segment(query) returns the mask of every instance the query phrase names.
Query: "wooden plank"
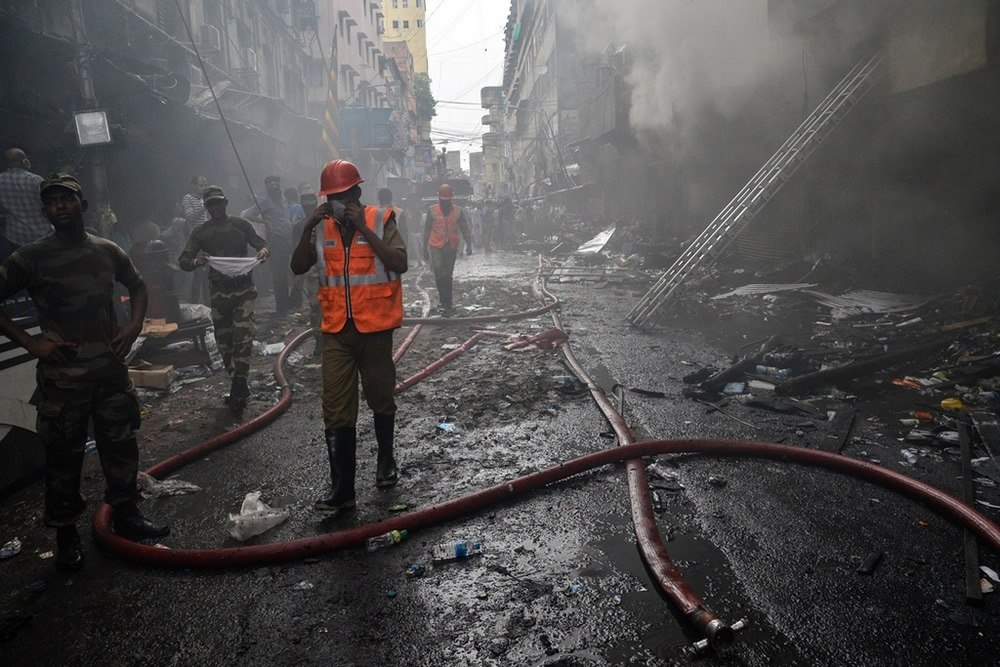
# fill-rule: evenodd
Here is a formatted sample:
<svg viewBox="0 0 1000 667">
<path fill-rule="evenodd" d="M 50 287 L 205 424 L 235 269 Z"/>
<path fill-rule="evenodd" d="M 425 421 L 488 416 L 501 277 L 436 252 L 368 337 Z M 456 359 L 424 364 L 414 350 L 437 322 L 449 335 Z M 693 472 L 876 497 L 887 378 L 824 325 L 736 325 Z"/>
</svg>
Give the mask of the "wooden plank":
<svg viewBox="0 0 1000 667">
<path fill-rule="evenodd" d="M 836 453 L 840 452 L 848 437 L 855 417 L 855 410 L 850 407 L 843 407 L 836 411 L 833 418 L 829 422 L 829 426 L 822 440 L 819 444 L 820 450 Z"/>
<path fill-rule="evenodd" d="M 983 599 L 980 581 L 979 560 L 977 538 L 974 532 L 967 528 L 964 531 L 966 603 L 976 605 L 981 605 Z M 974 506 L 975 496 L 972 478 L 971 451 L 968 428 L 965 424 L 959 424 L 959 437 L 961 449 L 963 482 L 962 495 L 963 500 L 967 505 Z"/>
</svg>

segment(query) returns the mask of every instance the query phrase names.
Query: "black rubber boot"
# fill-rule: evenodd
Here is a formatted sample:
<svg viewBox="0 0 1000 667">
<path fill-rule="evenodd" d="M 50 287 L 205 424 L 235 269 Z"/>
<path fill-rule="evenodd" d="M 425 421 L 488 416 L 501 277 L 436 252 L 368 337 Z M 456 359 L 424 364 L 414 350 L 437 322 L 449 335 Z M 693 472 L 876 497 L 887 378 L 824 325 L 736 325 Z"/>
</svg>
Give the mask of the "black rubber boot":
<svg viewBox="0 0 1000 667">
<path fill-rule="evenodd" d="M 57 527 L 57 547 L 56 568 L 62 571 L 76 571 L 82 568 L 84 564 L 84 560 L 79 533 L 74 525 Z"/>
<path fill-rule="evenodd" d="M 351 509 L 355 507 L 356 438 L 356 431 L 354 427 L 326 429 L 326 440 L 331 469 L 332 488 L 330 497 L 315 501 L 314 508 L 321 511 L 334 511 Z"/>
<path fill-rule="evenodd" d="M 394 486 L 398 480 L 398 472 L 393 453 L 394 445 L 394 415 L 382 415 L 377 414 L 373 415 L 374 427 L 378 448 L 376 486 L 380 488 L 386 488 Z"/>
<path fill-rule="evenodd" d="M 170 531 L 167 525 L 154 523 L 145 518 L 133 504 L 114 507 L 114 528 L 116 534 L 130 540 L 135 540 L 162 537 L 168 535 Z"/>
<path fill-rule="evenodd" d="M 249 395 L 249 388 L 247 384 L 246 378 L 233 376 L 229 396 L 225 399 L 225 403 L 230 406 L 237 409 L 245 408 Z"/>
</svg>

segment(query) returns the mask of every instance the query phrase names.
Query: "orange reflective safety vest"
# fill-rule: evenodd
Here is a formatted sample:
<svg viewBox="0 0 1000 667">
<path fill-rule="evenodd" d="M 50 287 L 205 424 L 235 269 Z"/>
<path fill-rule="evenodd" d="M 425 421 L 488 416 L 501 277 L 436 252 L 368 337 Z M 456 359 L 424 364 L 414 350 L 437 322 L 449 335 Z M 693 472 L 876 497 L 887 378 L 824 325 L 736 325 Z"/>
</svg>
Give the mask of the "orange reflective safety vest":
<svg viewBox="0 0 1000 667">
<path fill-rule="evenodd" d="M 442 249 L 447 241 L 452 249 L 459 248 L 459 232 L 457 222 L 462 209 L 453 205 L 450 214 L 446 216 L 442 212 L 440 204 L 435 204 L 429 208 L 430 215 L 434 218 L 429 239 L 429 246 Z"/>
<path fill-rule="evenodd" d="M 360 232 L 355 233 L 346 253 L 339 226 L 332 218 L 327 218 L 322 225 L 316 228 L 316 251 L 320 282 L 318 297 L 322 308 L 322 332 L 336 333 L 343 329 L 348 319 L 353 319 L 358 332 L 369 333 L 401 327 L 403 314 L 401 278 L 398 274 L 389 272 Z M 365 206 L 365 223 L 379 238 L 383 238 L 385 224 L 393 212 L 391 208 L 380 208 Z"/>
</svg>

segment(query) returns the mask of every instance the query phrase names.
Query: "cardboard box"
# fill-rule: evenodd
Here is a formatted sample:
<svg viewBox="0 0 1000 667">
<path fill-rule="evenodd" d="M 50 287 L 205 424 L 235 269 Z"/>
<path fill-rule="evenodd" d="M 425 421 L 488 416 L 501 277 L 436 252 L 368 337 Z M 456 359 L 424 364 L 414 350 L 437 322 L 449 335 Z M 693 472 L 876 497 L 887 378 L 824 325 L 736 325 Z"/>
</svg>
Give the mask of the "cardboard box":
<svg viewBox="0 0 1000 667">
<path fill-rule="evenodd" d="M 145 362 L 140 362 L 142 363 L 134 367 L 130 367 L 128 372 L 130 379 L 136 387 L 155 389 L 168 389 L 173 380 L 174 376 L 174 369 L 173 365 L 156 365 Z"/>
<path fill-rule="evenodd" d="M 166 319 L 156 318 L 145 320 L 141 335 L 143 336 L 164 337 L 175 331 L 179 328 L 177 323 L 168 323 Z"/>
</svg>

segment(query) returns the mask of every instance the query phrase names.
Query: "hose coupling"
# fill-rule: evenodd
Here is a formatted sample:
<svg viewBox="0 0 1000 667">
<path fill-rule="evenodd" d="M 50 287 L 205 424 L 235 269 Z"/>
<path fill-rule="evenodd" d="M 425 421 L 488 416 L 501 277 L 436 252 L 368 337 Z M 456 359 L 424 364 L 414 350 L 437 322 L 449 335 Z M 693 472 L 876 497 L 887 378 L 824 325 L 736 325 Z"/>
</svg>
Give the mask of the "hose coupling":
<svg viewBox="0 0 1000 667">
<path fill-rule="evenodd" d="M 702 651 L 710 647 L 718 653 L 726 653 L 735 645 L 736 633 L 746 628 L 748 624 L 747 619 L 741 619 L 730 625 L 715 617 L 703 627 L 705 638 L 694 643 L 694 650 Z"/>
</svg>

